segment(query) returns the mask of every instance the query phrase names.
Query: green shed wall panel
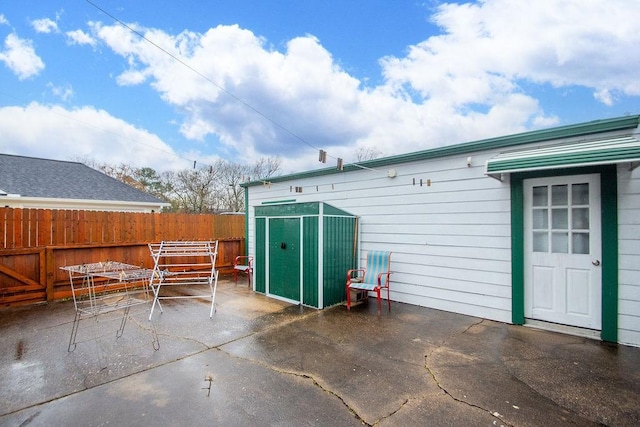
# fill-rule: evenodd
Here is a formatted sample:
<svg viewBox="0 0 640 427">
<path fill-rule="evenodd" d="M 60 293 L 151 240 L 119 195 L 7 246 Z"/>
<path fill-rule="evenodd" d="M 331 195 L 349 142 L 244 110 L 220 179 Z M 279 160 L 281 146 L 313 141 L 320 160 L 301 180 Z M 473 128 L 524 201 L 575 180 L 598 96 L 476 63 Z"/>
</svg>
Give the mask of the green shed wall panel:
<svg viewBox="0 0 640 427">
<path fill-rule="evenodd" d="M 356 217 L 340 217 L 324 216 L 323 235 L 324 244 L 323 257 L 324 261 L 323 266 L 323 303 L 324 307 L 334 305 L 342 302 L 346 300 L 346 272 L 350 269 L 356 268 L 356 251 L 357 239 L 355 226 L 356 222 Z"/>
<path fill-rule="evenodd" d="M 254 270 L 254 274 L 255 292 L 266 293 L 266 253 L 265 249 L 266 229 L 266 218 L 256 218 L 255 237 L 256 245 L 255 249 Z"/>
<path fill-rule="evenodd" d="M 319 307 L 319 297 L 318 273 L 319 257 L 318 259 L 319 231 L 318 226 L 320 218 L 316 217 L 304 217 L 303 228 L 303 295 L 303 304 L 314 307 Z"/>
</svg>

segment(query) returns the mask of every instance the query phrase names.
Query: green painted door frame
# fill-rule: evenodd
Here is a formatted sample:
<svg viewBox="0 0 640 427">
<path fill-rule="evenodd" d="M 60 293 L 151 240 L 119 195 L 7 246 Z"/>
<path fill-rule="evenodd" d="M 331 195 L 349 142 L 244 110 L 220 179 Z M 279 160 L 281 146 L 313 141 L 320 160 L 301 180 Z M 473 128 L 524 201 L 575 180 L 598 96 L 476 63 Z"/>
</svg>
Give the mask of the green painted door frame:
<svg viewBox="0 0 640 427">
<path fill-rule="evenodd" d="M 602 244 L 602 324 L 601 337 L 602 341 L 617 342 L 618 328 L 618 236 L 617 191 L 617 170 L 615 165 L 582 168 L 572 168 L 560 170 L 529 172 L 514 174 L 510 176 L 511 204 L 512 279 L 512 323 L 521 325 L 525 323 L 524 310 L 525 305 L 524 296 L 524 204 L 523 183 L 524 179 L 584 174 L 600 174 L 601 186 Z"/>
</svg>

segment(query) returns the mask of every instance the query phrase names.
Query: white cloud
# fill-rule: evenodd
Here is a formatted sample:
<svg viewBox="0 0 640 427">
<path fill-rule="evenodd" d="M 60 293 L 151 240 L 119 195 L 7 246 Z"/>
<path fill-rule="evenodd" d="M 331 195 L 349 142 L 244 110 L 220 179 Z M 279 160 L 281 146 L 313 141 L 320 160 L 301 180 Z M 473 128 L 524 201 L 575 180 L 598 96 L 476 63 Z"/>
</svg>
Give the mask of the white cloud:
<svg viewBox="0 0 640 427">
<path fill-rule="evenodd" d="M 382 61 L 384 73 L 390 83 L 399 91 L 407 84 L 426 98 L 439 98 L 456 107 L 474 103 L 493 104 L 504 96 L 518 91 L 518 81 L 548 83 L 556 87 L 577 85 L 593 89 L 597 99 L 609 106 L 613 99 L 603 95 L 617 89 L 627 95 L 640 95 L 640 82 L 637 78 L 637 70 L 640 65 L 640 34 L 633 16 L 640 16 L 640 3 L 635 0 L 622 0 L 614 2 L 591 0 L 540 1 L 523 3 L 506 0 L 487 0 L 474 4 L 442 4 L 432 19 L 444 33 L 412 47 L 406 58 L 387 58 Z"/>
<path fill-rule="evenodd" d="M 35 52 L 31 41 L 20 38 L 14 33 L 8 35 L 5 41 L 5 50 L 0 52 L 0 60 L 16 74 L 20 80 L 24 80 L 40 73 L 45 68 L 45 64 Z"/>
<path fill-rule="evenodd" d="M 89 45 L 95 47 L 97 41 L 89 34 L 81 30 L 70 31 L 66 32 L 67 39 L 69 44 L 74 45 Z"/>
<path fill-rule="evenodd" d="M 73 88 L 69 85 L 57 86 L 50 82 L 46 85 L 51 91 L 54 96 L 58 97 L 64 101 L 68 101 L 73 97 L 74 93 Z"/>
<path fill-rule="evenodd" d="M 70 110 L 59 106 L 47 106 L 32 102 L 26 107 L 0 107 L 0 127 L 3 131 L 2 153 L 66 160 L 92 159 L 99 163 L 118 164 L 123 163 L 138 167 L 149 166 L 161 171 L 171 168 L 183 169 L 188 168 L 192 161 L 181 158 L 166 144 L 155 135 L 136 127 L 110 115 L 105 111 L 87 107 Z"/>
<path fill-rule="evenodd" d="M 614 105 L 619 97 L 640 95 L 640 81 L 635 77 L 640 66 L 640 37 L 634 17 L 640 15 L 640 3 L 635 0 L 604 1 L 592 0 L 545 0 L 524 3 L 507 0 L 486 0 L 475 3 L 448 3 L 439 5 L 432 18 L 442 32 L 408 48 L 405 57 L 384 57 L 380 63 L 385 81 L 377 87 L 368 87 L 342 69 L 313 35 L 292 39 L 279 51 L 264 39 L 236 25 L 221 25 L 202 33 L 184 31 L 178 35 L 130 24 L 161 49 L 119 25 L 90 24 L 93 36 L 125 59 L 127 69 L 116 77 L 117 84 L 128 86 L 150 84 L 163 100 L 182 113 L 181 132 L 192 141 L 219 140 L 229 155 L 249 161 L 264 155 L 282 155 L 285 159 L 285 169 L 304 169 L 318 166 L 314 147 L 327 149 L 331 155 L 350 161 L 357 147 L 374 148 L 388 155 L 556 125 L 560 119 L 546 112 L 534 93 L 526 90 L 539 84 L 555 87 L 587 87 L 603 105 Z"/>
<path fill-rule="evenodd" d="M 39 33 L 55 33 L 59 32 L 58 26 L 56 22 L 48 18 L 44 18 L 40 19 L 32 20 L 31 24 L 35 31 Z"/>
<path fill-rule="evenodd" d="M 9 22 L 3 14 L 0 14 L 0 25 L 9 25 Z"/>
</svg>

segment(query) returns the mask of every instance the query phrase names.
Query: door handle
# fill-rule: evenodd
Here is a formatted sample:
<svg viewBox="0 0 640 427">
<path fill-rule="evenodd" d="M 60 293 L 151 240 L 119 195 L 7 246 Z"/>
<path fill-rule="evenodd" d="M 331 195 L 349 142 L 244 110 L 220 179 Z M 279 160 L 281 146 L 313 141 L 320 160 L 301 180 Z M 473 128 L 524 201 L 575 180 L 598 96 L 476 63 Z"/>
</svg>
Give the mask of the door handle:
<svg viewBox="0 0 640 427">
<path fill-rule="evenodd" d="M 285 242 L 282 242 L 280 246 L 282 250 L 286 249 L 286 245 L 287 246 Z"/>
<path fill-rule="evenodd" d="M 596 259 L 592 260 L 592 264 L 595 266 L 599 266 L 600 265 L 600 261 L 598 260 L 594 260 Z"/>
</svg>

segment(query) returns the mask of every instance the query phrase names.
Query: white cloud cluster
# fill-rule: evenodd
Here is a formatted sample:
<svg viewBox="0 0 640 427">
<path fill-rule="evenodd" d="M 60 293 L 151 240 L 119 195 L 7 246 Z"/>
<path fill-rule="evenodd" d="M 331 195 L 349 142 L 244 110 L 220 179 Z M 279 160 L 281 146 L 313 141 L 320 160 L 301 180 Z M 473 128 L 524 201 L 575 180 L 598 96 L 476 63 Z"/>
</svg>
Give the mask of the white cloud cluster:
<svg viewBox="0 0 640 427">
<path fill-rule="evenodd" d="M 6 37 L 4 45 L 4 50 L 0 51 L 0 60 L 16 74 L 20 80 L 24 80 L 40 73 L 46 66 L 41 58 L 37 55 L 30 40 L 23 39 L 12 33 Z"/>
<path fill-rule="evenodd" d="M 546 115 L 535 98 L 521 89 L 521 81 L 558 87 L 577 85 L 591 88 L 599 101 L 609 105 L 615 102 L 615 94 L 640 95 L 640 82 L 635 76 L 640 62 L 640 55 L 629 55 L 639 45 L 640 35 L 631 16 L 640 16 L 640 2 L 629 0 L 613 2 L 564 0 L 521 3 L 508 0 L 487 0 L 473 4 L 442 4 L 432 18 L 443 32 L 409 48 L 405 58 L 388 57 L 380 60 L 385 82 L 377 87 L 365 87 L 337 65 L 328 51 L 312 36 L 300 37 L 289 41 L 284 52 L 271 49 L 262 38 L 237 26 L 219 26 L 201 34 L 185 31 L 175 36 L 156 29 L 135 28 L 163 49 L 141 39 L 121 26 L 94 25 L 95 36 L 128 61 L 129 69 L 117 78 L 121 85 L 151 84 L 165 101 L 181 109 L 186 114 L 181 130 L 188 139 L 199 140 L 215 133 L 223 143 L 254 156 L 285 153 L 291 158 L 311 156 L 308 144 L 325 148 L 347 158 L 356 145 L 376 148 L 386 153 L 402 152 L 523 130 L 532 125 L 549 125 L 558 122 L 555 117 Z"/>
<path fill-rule="evenodd" d="M 507 0 L 489 0 L 474 4 L 444 4 L 432 18 L 443 31 L 442 35 L 430 38 L 411 48 L 406 58 L 387 58 L 381 62 L 388 82 L 400 91 L 407 85 L 427 99 L 439 99 L 454 108 L 470 104 L 497 105 L 518 94 L 518 81 L 527 81 L 561 87 L 576 85 L 591 88 L 596 99 L 608 105 L 613 104 L 615 92 L 635 96 L 640 95 L 640 80 L 636 78 L 640 60 L 639 50 L 640 34 L 633 16 L 640 16 L 640 2 L 633 0 L 620 0 L 615 2 L 566 0 L 562 1 L 543 0 L 524 4 Z"/>
<path fill-rule="evenodd" d="M 138 167 L 150 166 L 162 171 L 168 168 L 183 169 L 189 167 L 191 161 L 177 156 L 171 148 L 156 136 L 112 116 L 105 111 L 87 107 L 70 110 L 59 106 L 48 106 L 37 103 L 32 103 L 25 107 L 0 107 L 0 127 L 3 131 L 2 153 L 65 160 L 94 160 L 99 163 L 119 164 L 123 163 Z"/>
<path fill-rule="evenodd" d="M 91 35 L 81 30 L 74 30 L 66 32 L 67 40 L 70 45 L 88 45 L 94 47 L 96 46 L 97 42 Z"/>
<path fill-rule="evenodd" d="M 69 101 L 73 97 L 74 93 L 73 88 L 69 84 L 63 85 L 54 85 L 53 83 L 49 82 L 47 85 L 53 95 L 59 98 L 63 101 Z"/>
<path fill-rule="evenodd" d="M 612 106 L 622 97 L 639 96 L 640 38 L 635 17 L 640 16 L 640 3 L 636 0 L 541 0 L 533 2 L 515 2 L 511 0 L 483 0 L 473 3 L 440 3 L 431 18 L 441 32 L 407 48 L 406 55 L 380 58 L 383 82 L 371 87 L 347 73 L 313 35 L 294 38 L 278 50 L 257 34 L 236 25 L 220 25 L 201 34 L 187 30 L 177 34 L 129 23 L 145 40 L 119 24 L 88 23 L 88 29 L 64 32 L 68 45 L 106 46 L 123 59 L 126 69 L 114 68 L 119 86 L 150 85 L 161 99 L 181 114 L 180 131 L 193 145 L 192 158 L 203 159 L 201 141 L 219 140 L 229 157 L 250 161 L 260 156 L 281 155 L 285 160 L 285 170 L 300 170 L 318 166 L 315 148 L 325 148 L 331 156 L 351 161 L 357 148 L 374 149 L 389 155 L 553 125 L 561 121 L 528 89 L 542 86 L 556 88 L 587 87 L 599 103 Z M 104 159 L 135 159 L 165 168 L 170 166 L 150 154 L 132 155 L 136 144 L 127 143 L 127 138 L 171 150 L 154 136 L 96 109 L 62 110 L 62 115 L 80 117 L 91 125 L 74 128 L 73 144 L 62 143 L 67 150 L 79 144 Z M 35 75 L 45 67 L 29 41 L 10 34 L 0 58 L 21 80 Z M 55 135 L 55 108 L 33 104 L 20 112 L 3 110 L 41 123 L 51 116 L 51 121 L 39 126 L 26 126 L 26 133 L 45 128 L 39 136 Z M 59 97 L 68 99 L 73 93 L 71 87 L 50 87 Z M 35 28 L 57 30 L 54 21 L 45 21 Z M 115 136 L 117 149 L 104 149 Z M 0 117 L 9 127 L 13 122 Z"/>
<path fill-rule="evenodd" d="M 44 33 L 46 34 L 59 32 L 58 26 L 56 22 L 48 18 L 43 18 L 41 19 L 37 19 L 31 22 L 32 26 L 37 33 Z"/>
</svg>

